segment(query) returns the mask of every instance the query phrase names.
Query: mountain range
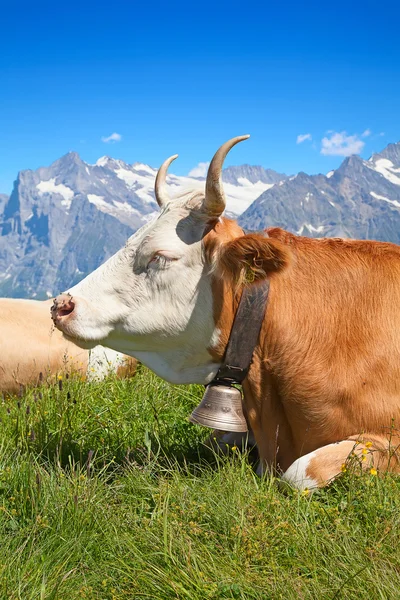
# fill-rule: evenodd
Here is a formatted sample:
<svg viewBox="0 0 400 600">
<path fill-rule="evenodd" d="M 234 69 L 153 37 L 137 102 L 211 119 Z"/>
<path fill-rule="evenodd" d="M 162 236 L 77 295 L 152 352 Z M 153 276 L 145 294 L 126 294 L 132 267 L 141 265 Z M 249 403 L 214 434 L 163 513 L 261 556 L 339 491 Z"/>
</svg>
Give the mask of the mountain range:
<svg viewBox="0 0 400 600">
<path fill-rule="evenodd" d="M 102 157 L 93 165 L 84 162 L 76 152 L 70 152 L 47 167 L 21 171 L 18 175 L 10 196 L 0 194 L 0 296 L 45 298 L 76 283 L 118 250 L 132 233 L 158 213 L 153 191 L 156 169 L 141 163 L 130 164 L 108 157 Z M 244 165 L 229 167 L 223 171 L 224 186 L 227 197 L 227 215 L 239 217 L 239 223 L 250 231 L 272 226 L 280 226 L 300 235 L 348 237 L 385 240 L 400 243 L 400 142 L 389 146 L 366 161 L 356 155 L 345 159 L 338 169 L 323 175 L 308 175 L 301 172 L 294 176 L 287 176 L 259 166 Z M 172 174 L 167 179 L 172 196 L 188 188 L 204 187 L 204 177 L 177 176 Z"/>
<path fill-rule="evenodd" d="M 293 177 L 288 178 L 262 193 L 240 216 L 239 223 L 247 229 L 257 230 L 272 226 L 279 226 L 301 235 L 317 237 L 344 237 L 381 240 L 400 243 L 400 143 L 390 144 L 379 154 L 375 154 L 367 161 L 356 155 L 350 156 L 343 161 L 339 168 L 324 175 L 308 175 L 302 172 Z"/>
</svg>

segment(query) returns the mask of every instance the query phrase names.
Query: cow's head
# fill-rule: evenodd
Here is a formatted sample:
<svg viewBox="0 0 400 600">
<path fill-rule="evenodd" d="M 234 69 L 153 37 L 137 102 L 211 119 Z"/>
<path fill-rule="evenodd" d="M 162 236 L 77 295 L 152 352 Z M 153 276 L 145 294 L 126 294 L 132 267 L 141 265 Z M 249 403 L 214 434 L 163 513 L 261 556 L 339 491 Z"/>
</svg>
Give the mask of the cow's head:
<svg viewBox="0 0 400 600">
<path fill-rule="evenodd" d="M 176 383 L 208 383 L 217 371 L 229 334 L 241 286 L 284 268 L 288 257 L 284 246 L 277 241 L 256 234 L 246 235 L 234 221 L 220 217 L 226 207 L 221 177 L 223 162 L 229 150 L 237 143 L 249 136 L 241 136 L 226 142 L 216 153 L 208 170 L 205 192 L 187 192 L 172 200 L 168 196 L 165 183 L 168 166 L 177 156 L 172 156 L 160 167 L 155 184 L 155 195 L 161 210 L 159 216 L 136 232 L 121 250 L 77 285 L 55 299 L 52 314 L 55 324 L 68 338 L 86 347 L 101 344 L 136 357 L 162 377 Z"/>
</svg>

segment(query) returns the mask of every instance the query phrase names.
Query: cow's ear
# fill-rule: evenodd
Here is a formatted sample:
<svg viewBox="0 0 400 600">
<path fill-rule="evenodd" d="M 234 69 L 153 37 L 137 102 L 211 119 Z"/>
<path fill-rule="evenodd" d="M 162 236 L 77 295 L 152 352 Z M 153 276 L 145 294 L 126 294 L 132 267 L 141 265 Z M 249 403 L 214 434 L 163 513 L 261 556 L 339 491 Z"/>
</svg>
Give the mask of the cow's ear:
<svg viewBox="0 0 400 600">
<path fill-rule="evenodd" d="M 217 270 L 221 277 L 225 278 L 230 277 L 237 285 L 249 284 L 264 279 L 273 273 L 279 272 L 288 266 L 291 256 L 290 249 L 281 242 L 273 239 L 267 238 L 261 234 L 247 234 L 222 245 L 219 250 Z"/>
</svg>

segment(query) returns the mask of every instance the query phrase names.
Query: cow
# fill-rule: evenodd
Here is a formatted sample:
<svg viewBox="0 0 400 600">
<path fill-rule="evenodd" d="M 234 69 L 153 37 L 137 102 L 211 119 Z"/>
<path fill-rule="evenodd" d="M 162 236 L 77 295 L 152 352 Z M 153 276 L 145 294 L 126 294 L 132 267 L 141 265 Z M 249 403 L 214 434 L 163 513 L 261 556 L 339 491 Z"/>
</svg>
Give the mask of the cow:
<svg viewBox="0 0 400 600">
<path fill-rule="evenodd" d="M 284 481 L 301 490 L 322 487 L 340 475 L 349 460 L 357 460 L 363 470 L 399 472 L 400 359 L 400 247 L 389 243 L 338 239 L 313 239 L 297 236 L 278 228 L 256 233 L 247 233 L 233 220 L 223 217 L 225 199 L 221 176 L 222 165 L 229 149 L 249 136 L 240 136 L 228 141 L 217 151 L 208 169 L 205 192 L 189 191 L 171 200 L 166 187 L 166 171 L 176 154 L 161 166 L 156 178 L 155 194 L 161 210 L 157 218 L 137 231 L 120 251 L 82 281 L 56 298 L 52 310 L 54 323 L 68 338 L 85 347 L 101 344 L 136 357 L 163 378 L 171 382 L 209 384 L 222 362 L 240 297 L 245 285 L 257 285 L 268 277 L 270 284 L 269 302 L 249 372 L 243 384 L 245 412 L 257 445 L 263 470 L 278 472 Z"/>
<path fill-rule="evenodd" d="M 0 353 L 0 393 L 15 394 L 28 385 L 35 385 L 56 375 L 68 372 L 75 372 L 83 377 L 94 378 L 102 378 L 111 371 L 116 371 L 119 376 L 133 375 L 136 367 L 136 360 L 109 349 L 97 346 L 90 352 L 65 339 L 61 332 L 54 328 L 49 318 L 52 301 L 41 301 L 18 299 L 0 298 L 0 345 L 3 349 Z"/>
</svg>

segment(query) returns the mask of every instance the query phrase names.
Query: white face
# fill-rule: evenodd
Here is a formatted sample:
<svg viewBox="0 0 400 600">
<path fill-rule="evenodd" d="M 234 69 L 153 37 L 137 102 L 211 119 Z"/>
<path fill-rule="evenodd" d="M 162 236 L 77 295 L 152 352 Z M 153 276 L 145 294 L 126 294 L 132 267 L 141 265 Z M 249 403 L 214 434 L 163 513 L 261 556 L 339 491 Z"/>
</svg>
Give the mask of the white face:
<svg viewBox="0 0 400 600">
<path fill-rule="evenodd" d="M 64 314 L 60 311 L 55 320 L 57 326 L 69 337 L 85 346 L 103 345 L 136 357 L 165 379 L 178 383 L 196 382 L 206 383 L 212 379 L 218 369 L 207 349 L 218 342 L 218 333 L 214 326 L 210 268 L 205 262 L 202 241 L 208 220 L 197 208 L 202 198 L 197 194 L 175 199 L 164 208 L 157 219 L 142 228 L 131 237 L 124 248 L 68 292 L 72 295 L 73 310 Z"/>
</svg>

